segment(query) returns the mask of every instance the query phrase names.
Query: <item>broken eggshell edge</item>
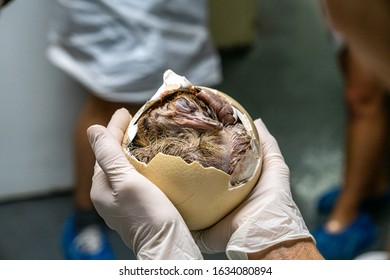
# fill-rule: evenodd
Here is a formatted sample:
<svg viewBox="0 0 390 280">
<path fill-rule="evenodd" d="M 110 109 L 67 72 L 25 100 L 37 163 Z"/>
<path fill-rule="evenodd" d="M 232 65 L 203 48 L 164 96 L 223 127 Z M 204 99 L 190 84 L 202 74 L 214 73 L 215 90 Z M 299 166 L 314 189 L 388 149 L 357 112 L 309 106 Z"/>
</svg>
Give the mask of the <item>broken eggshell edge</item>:
<svg viewBox="0 0 390 280">
<path fill-rule="evenodd" d="M 132 120 L 125 134 L 123 141 L 122 146 L 128 159 L 138 172 L 143 175 L 163 191 L 180 213 L 190 230 L 200 230 L 211 226 L 220 220 L 240 204 L 255 186 L 260 176 L 261 170 L 261 152 L 259 135 L 252 119 L 243 107 L 236 101 L 229 96 L 219 91 L 209 88 L 205 88 L 226 99 L 237 112 L 239 118 L 248 132 L 252 135 L 253 144 L 256 159 L 252 159 L 250 164 L 244 169 L 252 176 L 242 175 L 247 177 L 246 181 L 233 187 L 230 182 L 232 176 L 220 170 L 213 167 L 204 167 L 198 162 L 187 163 L 180 157 L 159 153 L 147 164 L 139 161 L 129 152 L 128 147 L 129 144 L 135 136 L 134 129 L 140 116 L 154 103 L 153 98 L 144 105 L 137 113 Z M 174 92 L 181 87 L 168 89 Z M 241 164 L 247 164 L 243 159 Z"/>
</svg>

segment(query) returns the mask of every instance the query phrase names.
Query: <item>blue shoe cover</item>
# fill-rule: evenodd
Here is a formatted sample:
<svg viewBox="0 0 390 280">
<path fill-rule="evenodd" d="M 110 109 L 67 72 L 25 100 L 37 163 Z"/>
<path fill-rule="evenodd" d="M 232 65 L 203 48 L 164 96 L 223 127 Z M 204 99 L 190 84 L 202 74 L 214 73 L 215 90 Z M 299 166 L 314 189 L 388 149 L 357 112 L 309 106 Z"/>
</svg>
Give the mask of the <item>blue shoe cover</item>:
<svg viewBox="0 0 390 280">
<path fill-rule="evenodd" d="M 341 192 L 341 188 L 338 186 L 332 188 L 323 194 L 319 199 L 317 205 L 317 209 L 318 213 L 325 214 L 330 213 L 334 207 L 335 203 L 339 196 Z"/>
<path fill-rule="evenodd" d="M 318 249 L 324 257 L 325 259 L 332 260 L 351 260 L 366 250 L 370 246 L 377 236 L 377 230 L 371 218 L 366 214 L 360 214 L 346 229 L 341 232 L 336 234 L 327 232 L 324 226 L 322 226 L 313 232 L 313 235 L 316 240 Z"/>
<path fill-rule="evenodd" d="M 110 245 L 107 233 L 102 227 L 101 225 L 93 225 L 86 227 L 86 229 L 78 233 L 74 225 L 74 217 L 70 216 L 65 222 L 62 234 L 62 248 L 64 255 L 65 259 L 72 260 L 111 260 L 115 259 L 113 251 Z"/>
</svg>

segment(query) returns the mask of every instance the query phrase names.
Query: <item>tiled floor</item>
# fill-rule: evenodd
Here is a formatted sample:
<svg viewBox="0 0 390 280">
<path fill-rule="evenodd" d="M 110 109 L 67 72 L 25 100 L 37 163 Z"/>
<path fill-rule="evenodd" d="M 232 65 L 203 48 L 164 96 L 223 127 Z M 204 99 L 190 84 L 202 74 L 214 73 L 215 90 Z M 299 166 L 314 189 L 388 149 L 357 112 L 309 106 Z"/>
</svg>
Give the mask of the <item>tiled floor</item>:
<svg viewBox="0 0 390 280">
<path fill-rule="evenodd" d="M 334 54 L 323 25 L 317 1 L 311 0 L 259 0 L 258 39 L 246 51 L 222 53 L 225 81 L 217 88 L 230 94 L 245 107 L 254 118 L 262 118 L 270 131 L 277 139 L 291 171 L 292 193 L 311 231 L 325 218 L 317 215 L 314 204 L 320 193 L 339 182 L 343 163 L 344 119 L 345 110 L 342 93 L 342 81 L 335 61 Z M 61 259 L 59 240 L 63 221 L 69 213 L 71 204 L 71 193 L 22 201 L 9 202 L 0 205 L 0 259 Z M 388 208 L 374 214 L 380 228 L 380 237 L 371 249 L 383 249 L 387 235 L 390 209 Z M 135 258 L 113 231 L 110 236 L 119 259 Z M 225 258 L 222 254 L 207 258 Z"/>
</svg>

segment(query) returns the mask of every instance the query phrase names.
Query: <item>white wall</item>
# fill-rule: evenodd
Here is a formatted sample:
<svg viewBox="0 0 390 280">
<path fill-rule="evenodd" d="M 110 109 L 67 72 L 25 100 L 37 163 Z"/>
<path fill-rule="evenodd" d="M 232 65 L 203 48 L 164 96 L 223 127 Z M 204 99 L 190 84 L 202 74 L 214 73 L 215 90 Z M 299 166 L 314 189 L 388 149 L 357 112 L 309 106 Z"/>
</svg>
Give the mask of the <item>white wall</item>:
<svg viewBox="0 0 390 280">
<path fill-rule="evenodd" d="M 57 190 L 70 189 L 73 183 L 73 160 L 72 140 L 73 126 L 76 118 L 87 95 L 80 86 L 70 78 L 50 64 L 45 54 L 47 42 L 46 35 L 52 8 L 52 0 L 15 0 L 0 13 L 0 144 L 0 201 L 15 198 L 21 198 Z"/>
</svg>

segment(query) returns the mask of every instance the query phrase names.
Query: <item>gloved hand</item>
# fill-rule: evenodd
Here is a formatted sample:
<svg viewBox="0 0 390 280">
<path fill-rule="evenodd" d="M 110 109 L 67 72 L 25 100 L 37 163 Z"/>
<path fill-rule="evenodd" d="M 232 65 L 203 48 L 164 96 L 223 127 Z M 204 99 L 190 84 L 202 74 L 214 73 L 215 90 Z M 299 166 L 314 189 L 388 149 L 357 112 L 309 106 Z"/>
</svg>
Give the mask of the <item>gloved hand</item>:
<svg viewBox="0 0 390 280">
<path fill-rule="evenodd" d="M 209 253 L 226 252 L 229 259 L 247 259 L 247 253 L 254 253 L 259 252 L 283 241 L 310 238 L 314 240 L 307 228 L 298 208 L 292 198 L 290 187 L 289 169 L 285 162 L 275 138 L 271 135 L 261 120 L 256 120 L 255 124 L 259 132 L 260 138 L 262 144 L 263 160 L 263 164 L 261 176 L 258 183 L 246 199 L 233 211 L 215 225 L 205 230 L 193 232 L 193 235 L 202 252 Z"/>
<path fill-rule="evenodd" d="M 121 141 L 131 118 L 127 110 L 121 109 L 114 114 L 107 128 L 97 125 L 91 126 L 87 131 L 89 140 L 97 160 L 95 167 L 91 192 L 91 199 L 97 211 L 103 218 L 110 228 L 117 231 L 127 246 L 133 250 L 139 259 L 202 259 L 202 255 L 184 221 L 179 213 L 170 201 L 161 190 L 134 169 L 127 159 L 121 147 Z"/>
</svg>

